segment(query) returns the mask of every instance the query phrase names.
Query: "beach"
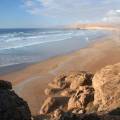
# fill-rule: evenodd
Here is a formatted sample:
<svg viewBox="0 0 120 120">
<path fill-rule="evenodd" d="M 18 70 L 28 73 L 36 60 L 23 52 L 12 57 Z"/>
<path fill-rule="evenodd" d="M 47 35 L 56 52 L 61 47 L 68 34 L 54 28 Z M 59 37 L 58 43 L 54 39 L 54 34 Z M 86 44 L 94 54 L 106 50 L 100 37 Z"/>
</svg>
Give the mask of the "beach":
<svg viewBox="0 0 120 120">
<path fill-rule="evenodd" d="M 120 120 L 120 0 L 1 0 L 0 9 L 0 120 Z"/>
<path fill-rule="evenodd" d="M 120 47 L 119 36 L 116 36 L 116 34 L 108 36 L 100 38 L 99 39 L 101 40 L 98 40 L 90 44 L 86 47 L 71 53 L 69 53 L 65 55 L 60 55 L 56 57 L 53 57 L 44 61 L 35 63 L 36 64 L 29 65 L 23 69 L 19 70 L 6 74 L 0 76 L 0 79 L 8 80 L 11 81 L 14 86 L 14 89 L 18 95 L 19 95 L 27 101 L 30 107 L 32 114 L 37 114 L 42 104 L 45 99 L 44 91 L 50 81 L 56 76 L 70 72 L 75 71 L 90 71 L 94 73 L 98 70 L 105 66 L 110 64 L 114 64 L 118 62 L 120 62 Z"/>
</svg>

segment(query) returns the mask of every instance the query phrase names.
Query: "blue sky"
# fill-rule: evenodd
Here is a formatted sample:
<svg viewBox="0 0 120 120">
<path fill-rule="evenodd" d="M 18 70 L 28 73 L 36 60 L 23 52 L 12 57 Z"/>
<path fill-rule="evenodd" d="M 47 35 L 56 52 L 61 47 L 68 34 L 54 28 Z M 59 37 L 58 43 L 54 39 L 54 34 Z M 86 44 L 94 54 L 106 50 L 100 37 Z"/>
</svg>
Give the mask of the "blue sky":
<svg viewBox="0 0 120 120">
<path fill-rule="evenodd" d="M 61 25 L 68 24 L 78 22 L 94 22 L 98 21 L 115 22 L 119 22 L 120 20 L 120 0 L 0 0 L 0 28 L 2 28 L 7 27 L 5 28 L 12 27 L 43 27 Z"/>
</svg>

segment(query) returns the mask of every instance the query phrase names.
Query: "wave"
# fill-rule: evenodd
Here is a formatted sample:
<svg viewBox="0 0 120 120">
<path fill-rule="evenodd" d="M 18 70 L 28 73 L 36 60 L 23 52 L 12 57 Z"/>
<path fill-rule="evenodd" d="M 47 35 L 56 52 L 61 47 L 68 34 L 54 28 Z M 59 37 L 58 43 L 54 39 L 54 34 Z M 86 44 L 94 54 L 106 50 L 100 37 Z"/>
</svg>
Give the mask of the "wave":
<svg viewBox="0 0 120 120">
<path fill-rule="evenodd" d="M 61 41 L 69 39 L 76 36 L 81 36 L 86 34 L 83 32 L 79 32 L 81 31 L 76 32 L 72 30 L 73 31 L 63 31 L 65 32 L 61 31 L 53 32 L 47 32 L 46 34 L 42 35 L 44 34 L 41 35 L 41 33 L 45 33 L 46 32 L 39 32 L 35 33 L 37 32 L 33 33 L 35 32 L 30 33 L 26 33 L 22 32 L 18 33 L 15 32 L 10 34 L 11 33 L 5 35 L 4 33 L 4 35 L 0 35 L 0 50 L 14 49 L 19 48 L 26 47 L 34 45 L 48 43 Z M 47 33 L 55 33 L 55 34 L 48 35 L 50 34 Z"/>
<path fill-rule="evenodd" d="M 0 46 L 0 50 L 4 50 L 13 49 L 25 47 L 36 45 L 40 44 L 49 43 L 56 42 L 63 41 L 67 39 L 70 39 L 72 37 L 66 37 L 68 38 L 54 40 L 48 41 L 50 40 L 36 42 L 30 43 L 19 45 L 11 46 L 7 46 L 2 48 L 2 46 Z"/>
<path fill-rule="evenodd" d="M 95 31 L 89 31 L 73 30 L 61 30 L 57 31 L 40 31 L 24 32 L 15 32 L 3 34 L 0 34 L 0 50 L 16 49 L 19 48 L 31 46 L 41 44 L 56 42 L 58 42 L 62 41 L 67 40 L 74 37 L 78 37 L 85 40 L 85 41 L 89 42 L 89 38 L 92 36 L 96 36 L 97 34 L 97 32 Z"/>
<path fill-rule="evenodd" d="M 49 36 L 51 35 L 40 35 L 26 36 L 22 36 L 9 38 L 4 42 L 9 42 L 21 40 L 21 41 L 23 40 L 27 40 L 30 39 L 28 40 L 33 39 L 43 38 L 44 40 L 44 38 L 48 39 L 52 37 L 57 37 L 65 36 L 72 35 L 72 33 L 63 33 L 65 34 L 60 34 Z M 58 38 L 56 38 L 56 39 L 57 39 Z"/>
</svg>

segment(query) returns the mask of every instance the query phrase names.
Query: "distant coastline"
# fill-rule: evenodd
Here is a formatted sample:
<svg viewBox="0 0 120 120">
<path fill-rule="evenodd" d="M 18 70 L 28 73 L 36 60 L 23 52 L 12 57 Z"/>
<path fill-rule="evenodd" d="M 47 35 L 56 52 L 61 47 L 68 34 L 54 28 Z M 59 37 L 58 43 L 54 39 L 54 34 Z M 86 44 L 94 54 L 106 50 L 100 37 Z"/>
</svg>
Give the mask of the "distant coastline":
<svg viewBox="0 0 120 120">
<path fill-rule="evenodd" d="M 70 29 L 80 29 L 93 30 L 105 30 L 114 31 L 118 31 L 119 30 L 118 26 L 120 25 L 116 23 L 117 24 L 113 23 L 114 24 L 110 23 L 104 23 L 100 22 L 102 23 L 83 23 L 85 24 L 81 23 L 75 23 L 68 25 L 65 26 L 65 28 Z"/>
</svg>

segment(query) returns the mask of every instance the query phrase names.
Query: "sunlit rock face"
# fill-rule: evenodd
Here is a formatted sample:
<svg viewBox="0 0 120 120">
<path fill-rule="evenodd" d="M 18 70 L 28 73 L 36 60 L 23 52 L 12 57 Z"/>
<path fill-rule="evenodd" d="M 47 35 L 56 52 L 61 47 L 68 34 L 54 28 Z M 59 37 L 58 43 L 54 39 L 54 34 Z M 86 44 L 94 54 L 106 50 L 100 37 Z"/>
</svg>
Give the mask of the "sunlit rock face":
<svg viewBox="0 0 120 120">
<path fill-rule="evenodd" d="M 120 63 L 117 64 L 108 66 L 104 68 L 96 73 L 93 79 L 93 86 L 95 90 L 94 101 L 94 105 L 98 105 L 98 111 L 109 111 L 113 109 L 115 109 L 119 107 L 120 107 Z"/>
</svg>

